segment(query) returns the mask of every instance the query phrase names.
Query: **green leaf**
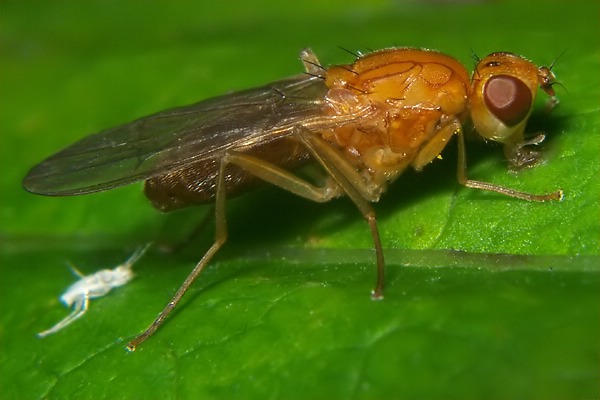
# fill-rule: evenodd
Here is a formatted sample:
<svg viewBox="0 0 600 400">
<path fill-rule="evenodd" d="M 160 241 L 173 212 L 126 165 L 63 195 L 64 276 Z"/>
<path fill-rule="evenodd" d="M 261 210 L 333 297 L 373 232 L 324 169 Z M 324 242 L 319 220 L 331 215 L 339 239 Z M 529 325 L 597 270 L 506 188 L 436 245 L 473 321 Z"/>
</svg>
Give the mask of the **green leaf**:
<svg viewBox="0 0 600 400">
<path fill-rule="evenodd" d="M 520 1 L 453 4 L 411 2 L 307 1 L 296 4 L 262 0 L 215 7 L 203 2 L 3 2 L 0 18 L 0 50 L 2 54 L 0 125 L 4 140 L 0 153 L 2 159 L 0 321 L 1 398 L 325 398 L 598 398 L 600 311 L 600 161 L 600 52 L 597 2 Z M 553 68 L 563 87 L 556 87 L 561 104 L 549 114 L 536 110 L 528 130 L 547 132 L 544 165 L 516 174 L 508 172 L 499 147 L 468 144 L 470 177 L 538 194 L 563 188 L 564 201 L 535 204 L 459 187 L 455 180 L 456 146 L 448 146 L 442 158 L 420 173 L 406 172 L 376 206 L 387 263 L 386 298 L 371 302 L 369 294 L 376 278 L 369 229 L 348 199 L 316 205 L 272 187 L 228 201 L 229 240 L 163 327 L 134 353 L 124 351 L 125 343 L 147 326 L 164 306 L 212 241 L 210 228 L 182 250 L 164 253 L 159 244 L 183 240 L 212 210 L 207 205 L 162 216 L 151 209 L 137 185 L 88 196 L 69 198 L 45 198 L 26 193 L 19 185 L 29 167 L 86 134 L 163 109 L 254 86 L 301 72 L 298 50 L 309 45 L 326 65 L 352 62 L 352 57 L 338 47 L 359 51 L 394 46 L 435 47 L 472 66 L 471 52 L 513 51 L 546 66 L 567 48 Z M 136 247 L 151 240 L 158 244 L 135 265 L 136 280 L 91 303 L 87 314 L 63 330 L 41 340 L 35 335 L 70 313 L 57 298 L 75 279 L 66 267 L 67 260 L 87 274 L 122 263 Z"/>
</svg>

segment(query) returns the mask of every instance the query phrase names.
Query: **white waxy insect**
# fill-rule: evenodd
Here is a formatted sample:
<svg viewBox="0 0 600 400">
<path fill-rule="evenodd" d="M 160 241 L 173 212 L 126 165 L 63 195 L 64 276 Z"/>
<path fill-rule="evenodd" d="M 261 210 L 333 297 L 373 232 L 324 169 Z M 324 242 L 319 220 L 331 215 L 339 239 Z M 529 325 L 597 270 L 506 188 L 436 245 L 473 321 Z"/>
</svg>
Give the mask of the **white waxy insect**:
<svg viewBox="0 0 600 400">
<path fill-rule="evenodd" d="M 90 299 L 103 296 L 109 292 L 114 288 L 127 284 L 134 276 L 132 269 L 133 264 L 143 255 L 150 246 L 150 243 L 134 252 L 123 264 L 119 265 L 113 269 L 104 269 L 96 272 L 90 275 L 84 275 L 77 269 L 73 265 L 69 265 L 74 274 L 81 278 L 68 287 L 60 298 L 61 302 L 73 309 L 71 313 L 52 327 L 37 334 L 38 337 L 44 337 L 54 333 L 64 328 L 86 313 L 88 309 Z"/>
</svg>

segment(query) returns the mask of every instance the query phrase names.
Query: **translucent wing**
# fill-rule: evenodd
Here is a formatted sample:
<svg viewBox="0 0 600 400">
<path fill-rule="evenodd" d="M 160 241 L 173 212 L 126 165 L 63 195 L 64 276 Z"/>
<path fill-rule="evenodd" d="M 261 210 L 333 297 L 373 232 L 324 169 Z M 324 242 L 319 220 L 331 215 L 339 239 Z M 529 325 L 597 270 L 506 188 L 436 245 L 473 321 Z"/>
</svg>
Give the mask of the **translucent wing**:
<svg viewBox="0 0 600 400">
<path fill-rule="evenodd" d="M 284 135 L 289 135 L 295 126 L 323 123 L 322 110 L 326 89 L 323 79 L 306 75 L 297 75 L 268 85 L 207 100 L 188 106 L 163 111 L 86 137 L 54 155 L 31 169 L 23 182 L 24 188 L 33 193 L 49 195 L 77 195 L 110 189 L 179 169 L 198 161 L 217 157 L 227 150 L 242 149 L 260 141 L 274 140 Z"/>
</svg>

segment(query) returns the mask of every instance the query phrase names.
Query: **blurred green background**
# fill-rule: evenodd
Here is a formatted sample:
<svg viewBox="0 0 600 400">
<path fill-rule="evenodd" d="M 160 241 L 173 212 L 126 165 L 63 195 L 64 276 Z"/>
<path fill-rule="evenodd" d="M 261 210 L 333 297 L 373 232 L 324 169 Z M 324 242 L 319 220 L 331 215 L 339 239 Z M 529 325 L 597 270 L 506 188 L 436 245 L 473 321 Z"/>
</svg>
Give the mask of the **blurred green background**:
<svg viewBox="0 0 600 400">
<path fill-rule="evenodd" d="M 459 398 L 598 399 L 600 311 L 600 161 L 600 35 L 598 1 L 521 1 L 501 2 L 303 1 L 296 4 L 265 0 L 244 3 L 109 1 L 4 1 L 0 6 L 0 128 L 5 142 L 0 149 L 1 172 L 0 398 L 30 398 Z M 19 184 L 29 167 L 84 135 L 169 107 L 261 84 L 301 72 L 298 50 L 310 46 L 325 65 L 351 62 L 353 57 L 339 47 L 364 52 L 389 46 L 412 46 L 439 49 L 473 67 L 472 52 L 482 56 L 494 51 L 511 51 L 547 66 L 566 49 L 553 68 L 564 87 L 556 87 L 561 104 L 548 115 L 538 110 L 530 121 L 529 132 L 546 131 L 545 164 L 518 174 L 508 172 L 499 147 L 469 144 L 469 174 L 474 178 L 537 193 L 563 188 L 567 197 L 560 203 L 533 204 L 458 187 L 455 177 L 455 145 L 447 148 L 442 159 L 420 173 L 406 172 L 376 206 L 388 264 L 386 300 L 372 303 L 369 296 L 375 277 L 371 238 L 364 222 L 348 200 L 315 205 L 271 187 L 228 202 L 230 240 L 165 326 L 135 353 L 125 353 L 123 345 L 153 319 L 212 241 L 210 230 L 183 250 L 168 254 L 153 249 L 136 266 L 137 280 L 91 303 L 89 313 L 68 328 L 43 340 L 34 336 L 68 314 L 57 298 L 74 279 L 64 264 L 71 261 L 87 274 L 123 262 L 140 243 L 183 240 L 211 208 L 198 207 L 167 215 L 157 214 L 145 200 L 139 184 L 99 194 L 72 198 L 46 198 L 26 193 Z"/>
</svg>

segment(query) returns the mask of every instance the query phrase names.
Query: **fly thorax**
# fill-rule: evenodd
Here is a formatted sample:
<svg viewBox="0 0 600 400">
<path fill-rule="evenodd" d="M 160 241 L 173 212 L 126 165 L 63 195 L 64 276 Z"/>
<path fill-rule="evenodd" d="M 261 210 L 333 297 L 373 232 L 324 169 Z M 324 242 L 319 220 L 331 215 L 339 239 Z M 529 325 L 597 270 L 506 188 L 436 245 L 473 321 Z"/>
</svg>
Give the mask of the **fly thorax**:
<svg viewBox="0 0 600 400">
<path fill-rule="evenodd" d="M 330 114 L 340 116 L 363 115 L 370 106 L 370 104 L 364 96 L 361 96 L 348 89 L 342 88 L 333 88 L 328 91 L 325 100 Z"/>
</svg>

